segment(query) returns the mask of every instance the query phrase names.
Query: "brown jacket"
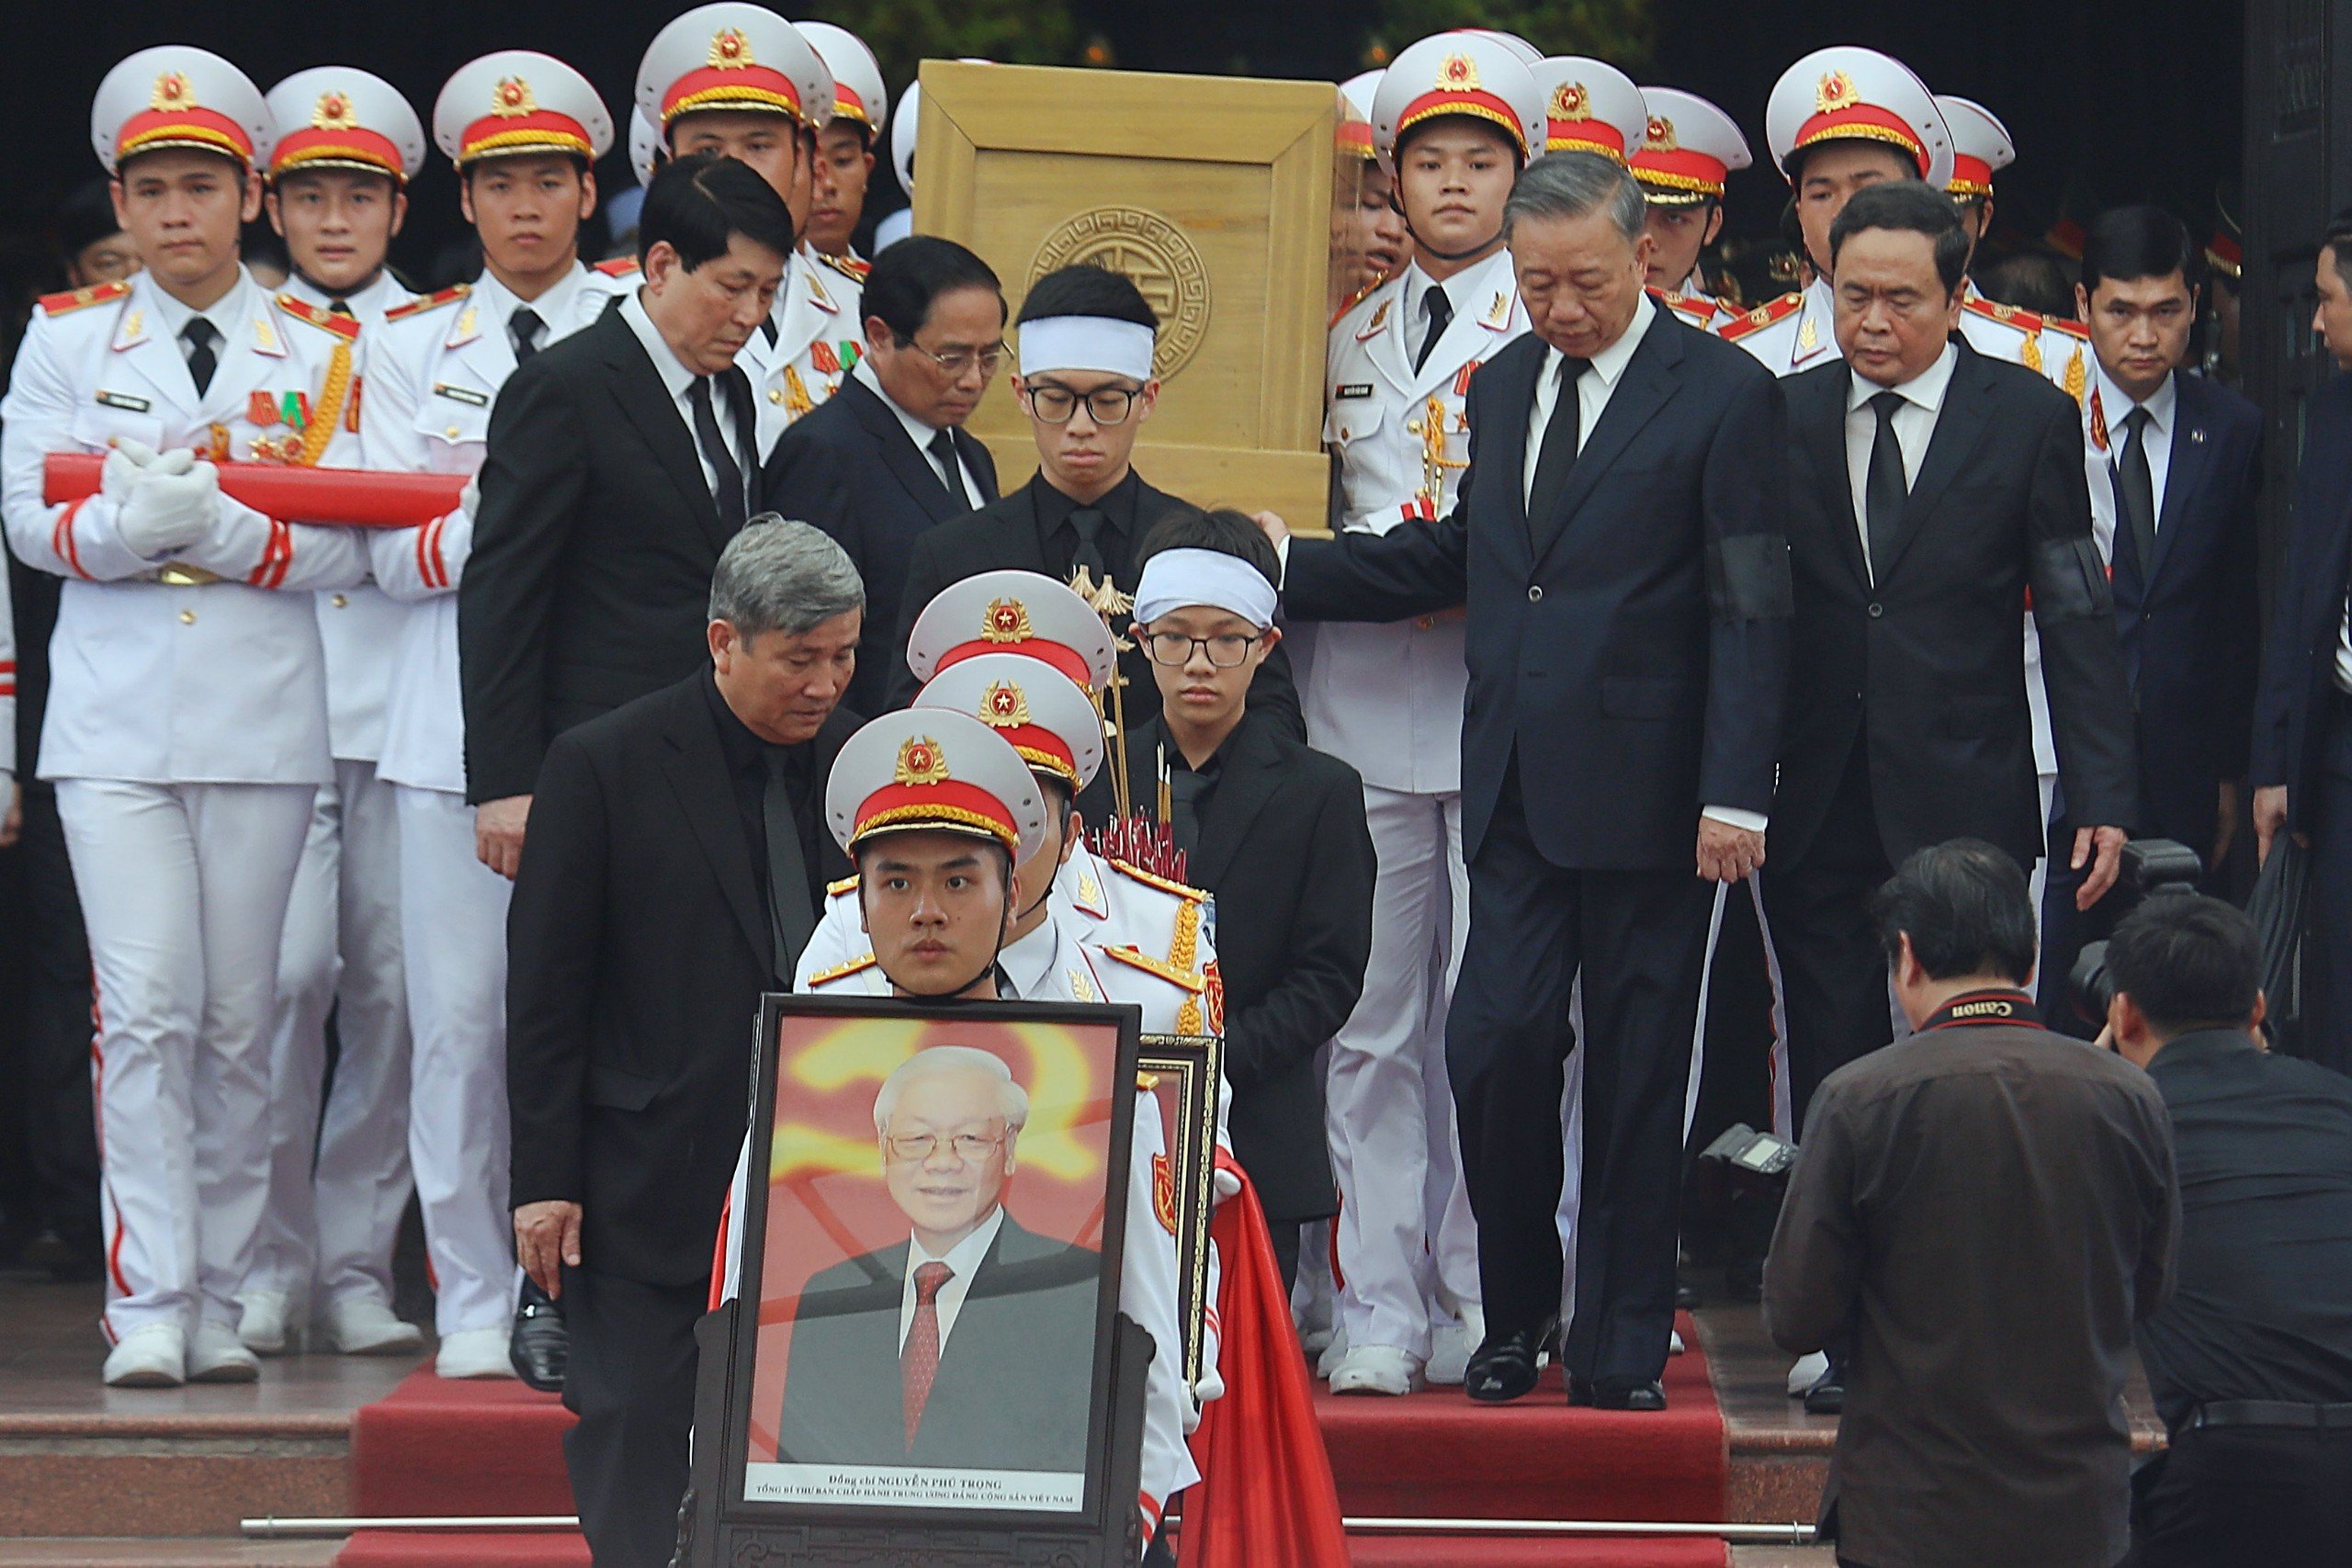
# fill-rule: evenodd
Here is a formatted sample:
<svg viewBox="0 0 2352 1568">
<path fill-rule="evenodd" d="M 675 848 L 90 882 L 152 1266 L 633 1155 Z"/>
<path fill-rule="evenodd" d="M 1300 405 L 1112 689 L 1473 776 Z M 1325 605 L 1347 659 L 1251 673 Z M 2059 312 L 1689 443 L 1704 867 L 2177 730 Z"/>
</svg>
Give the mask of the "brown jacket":
<svg viewBox="0 0 2352 1568">
<path fill-rule="evenodd" d="M 2132 1329 L 2168 1296 L 2179 1206 L 2165 1109 L 2151 1080 L 2123 1059 L 2041 1028 L 2022 994 L 2001 990 L 1956 998 L 1915 1034 L 1832 1074 L 1815 1098 L 1765 1275 L 1765 1314 L 1773 1339 L 1791 1351 L 1848 1348 L 1847 1399 L 1823 1508 L 1845 1559 L 1874 1568 L 2111 1568 L 2128 1551 L 2130 1436 L 2121 1396 L 2132 1363 Z"/>
</svg>

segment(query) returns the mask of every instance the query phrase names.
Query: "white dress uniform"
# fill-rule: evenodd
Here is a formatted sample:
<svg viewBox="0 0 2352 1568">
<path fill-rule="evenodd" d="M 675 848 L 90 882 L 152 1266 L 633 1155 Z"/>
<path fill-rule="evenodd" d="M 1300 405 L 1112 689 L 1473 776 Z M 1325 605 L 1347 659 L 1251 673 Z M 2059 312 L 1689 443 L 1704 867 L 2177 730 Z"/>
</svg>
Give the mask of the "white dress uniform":
<svg viewBox="0 0 2352 1568">
<path fill-rule="evenodd" d="M 792 256 L 772 308 L 769 323 L 775 334 L 772 342 L 766 330 L 754 333 L 737 358 L 752 383 L 758 419 L 759 449 L 764 459 L 789 423 L 832 397 L 863 352 L 862 282 L 865 264 L 818 254 L 803 245 Z"/>
<path fill-rule="evenodd" d="M 347 530 L 285 524 L 222 495 L 209 533 L 165 560 L 142 558 L 119 530 L 126 491 L 54 506 L 44 502 L 43 458 L 51 453 L 103 454 L 117 438 L 224 457 L 352 463 L 357 442 L 346 430 L 356 325 L 269 295 L 241 269 L 227 294 L 198 312 L 164 291 L 153 274 L 46 300 L 28 325 L 0 412 L 0 502 L 11 547 L 29 566 L 66 578 L 52 649 L 52 690 L 41 743 L 42 776 L 54 780 L 96 968 L 97 1026 L 94 1053 L 101 1139 L 110 1337 L 153 1326 L 218 1343 L 233 1326 L 266 1193 L 268 1021 L 286 906 L 317 787 L 331 778 L 318 627 L 307 589 L 353 585 L 365 576 L 365 551 Z M 252 162 L 269 140 L 260 93 L 227 62 L 192 48 L 163 47 L 127 59 L 101 84 L 93 122 L 103 159 L 191 145 Z M 216 367 L 199 392 L 182 331 L 207 322 Z M 239 1375 L 199 1344 L 189 1373 Z"/>
<path fill-rule="evenodd" d="M 411 1186 L 407 1145 L 409 1063 L 408 1009 L 401 958 L 398 847 L 392 787 L 379 776 L 386 701 L 406 609 L 371 583 L 314 595 L 325 671 L 333 782 L 319 788 L 288 908 L 279 961 L 272 1054 L 270 1193 L 247 1293 L 277 1296 L 296 1316 L 315 1288 L 316 1305 L 367 1300 L 389 1310 L 392 1293 L 390 1257 Z M 266 98 L 277 136 L 270 177 L 309 167 L 382 173 L 401 186 L 424 160 L 424 135 L 413 109 L 390 85 L 349 67 L 323 66 L 298 73 L 275 86 Z M 322 310 L 342 305 L 361 325 L 352 396 L 362 402 L 387 311 L 411 297 L 387 270 L 339 300 L 296 271 L 286 292 Z M 334 1010 L 340 1051 L 324 1106 L 326 1019 Z"/>
<path fill-rule="evenodd" d="M 375 580 L 390 597 L 405 604 L 377 773 L 394 787 L 407 994 L 412 1041 L 409 1148 L 436 1292 L 435 1325 L 440 1335 L 507 1326 L 515 1283 L 507 1196 L 508 1130 L 504 1066 L 505 914 L 512 884 L 480 863 L 465 787 L 456 589 L 470 550 L 473 517 L 462 506 L 419 528 L 379 531 L 370 540 Z M 526 302 L 490 274 L 391 310 L 378 348 L 361 423 L 368 467 L 401 471 L 473 475 L 481 466 L 494 397 L 516 366 L 515 312 L 533 311 L 535 352 L 594 321 L 630 285 L 604 272 L 577 265 L 551 288 Z M 526 85 L 551 142 L 509 151 L 580 151 L 596 157 L 610 146 L 611 127 L 586 82 L 561 63 L 526 51 L 505 51 L 469 63 L 445 87 L 435 113 L 436 141 L 454 162 L 471 163 L 473 139 L 496 134 L 491 93 L 508 79 Z"/>
<path fill-rule="evenodd" d="M 1626 162 L 1653 206 L 1692 207 L 1724 198 L 1729 173 L 1749 167 L 1753 157 L 1736 123 L 1713 102 L 1679 89 L 1646 85 L 1639 89 L 1649 117 L 1641 140 Z M 1705 331 L 1726 325 L 1739 314 L 1705 289 L 1696 267 L 1663 298 L 1683 320 Z"/>
</svg>

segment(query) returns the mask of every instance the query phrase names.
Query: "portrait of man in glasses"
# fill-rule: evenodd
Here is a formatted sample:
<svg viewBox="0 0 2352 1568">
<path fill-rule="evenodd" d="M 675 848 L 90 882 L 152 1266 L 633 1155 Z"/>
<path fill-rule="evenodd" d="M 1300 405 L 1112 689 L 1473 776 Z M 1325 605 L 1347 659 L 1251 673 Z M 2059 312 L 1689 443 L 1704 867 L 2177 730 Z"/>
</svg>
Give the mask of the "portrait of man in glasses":
<svg viewBox="0 0 2352 1568">
<path fill-rule="evenodd" d="M 1004 1207 L 1030 1100 L 1001 1058 L 974 1046 L 935 1045 L 914 1054 L 882 1083 L 874 1103 L 876 1148 L 886 1188 L 907 1225 L 908 1240 L 820 1270 L 808 1280 L 796 1307 L 777 1431 L 779 1462 L 1003 1471 L 1084 1472 L 1100 1254 L 1025 1229 Z"/>
</svg>

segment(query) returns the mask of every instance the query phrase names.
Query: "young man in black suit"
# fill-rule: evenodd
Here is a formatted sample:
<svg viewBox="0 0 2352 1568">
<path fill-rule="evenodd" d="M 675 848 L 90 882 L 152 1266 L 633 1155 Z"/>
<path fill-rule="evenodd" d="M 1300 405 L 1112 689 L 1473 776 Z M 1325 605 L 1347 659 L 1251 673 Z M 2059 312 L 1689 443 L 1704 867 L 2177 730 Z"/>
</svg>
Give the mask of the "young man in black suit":
<svg viewBox="0 0 2352 1568">
<path fill-rule="evenodd" d="M 909 705 L 919 685 L 905 660 L 914 619 L 943 587 L 986 570 L 1024 569 L 1069 583 L 1082 571 L 1090 592 L 1107 586 L 1132 596 L 1144 539 L 1159 520 L 1191 506 L 1145 482 L 1133 465 L 1133 449 L 1161 390 L 1152 368 L 1158 317 L 1132 280 L 1100 267 L 1081 264 L 1047 274 L 1030 288 L 1019 315 L 1021 369 L 1012 383 L 1035 435 L 1040 466 L 1028 484 L 973 513 L 922 535 L 910 552 L 896 637 L 886 659 L 891 707 Z M 1106 609 L 1114 632 L 1130 644 L 1120 654 L 1125 715 L 1130 725 L 1148 721 L 1159 708 L 1150 660 L 1128 637 L 1128 612 Z M 1304 739 L 1304 723 L 1287 655 L 1276 649 L 1254 694 L 1257 709 L 1282 716 L 1295 738 Z M 1108 814 L 1109 784 L 1100 780 L 1083 808 L 1097 821 Z"/>
<path fill-rule="evenodd" d="M 2118 636 L 2132 699 L 2140 783 L 2139 832 L 2186 843 L 2215 875 L 2228 854 L 2241 808 L 2260 653 L 2256 506 L 2263 423 L 2256 405 L 2214 380 L 2182 371 L 2203 284 L 2203 254 L 2180 220 L 2155 207 L 2110 210 L 2093 222 L 2085 242 L 2077 306 L 2089 329 L 2096 367 L 2084 407 L 2095 536 L 2109 558 Z M 2043 901 L 2040 999 L 2052 1024 L 2088 1035 L 2095 1028 L 2073 1019 L 2063 990 L 2078 950 L 2108 923 L 2072 908 L 2079 874 L 2053 866 Z"/>
<path fill-rule="evenodd" d="M 1281 633 L 1273 625 L 1279 568 L 1272 546 L 1238 513 L 1186 511 L 1158 523 L 1142 543 L 1133 634 L 1148 657 L 1161 702 L 1159 716 L 1127 731 L 1130 785 L 1142 795 L 1162 776 L 1175 844 L 1187 856 L 1186 880 L 1216 895 L 1218 964 L 1225 994 L 1225 1069 L 1232 1089 L 1229 1126 L 1235 1153 L 1259 1191 L 1286 1283 L 1296 1275 L 1300 1224 L 1334 1215 L 1338 1206 L 1325 1133 L 1325 1089 L 1317 1054 L 1356 1006 L 1369 953 L 1374 861 L 1359 775 L 1339 760 L 1307 749 L 1283 720 L 1260 711 L 1250 696 Z"/>
<path fill-rule="evenodd" d="M 748 1109 L 748 1022 L 763 991 L 786 989 L 830 878 L 849 869 L 824 827 L 823 782 L 856 721 L 838 705 L 854 665 L 864 592 L 846 554 L 812 526 L 766 517 L 740 533 L 720 559 L 707 596 L 706 667 L 684 680 L 561 735 L 549 746 L 510 911 L 507 1056 L 514 1236 L 523 1268 L 563 1310 L 571 1334 L 564 1402 L 581 1419 L 566 1437 L 567 1465 L 597 1562 L 654 1566 L 668 1562 L 686 1478 L 695 1362 L 693 1326 L 703 1312 L 718 1222 Z"/>
<path fill-rule="evenodd" d="M 649 187 L 639 231 L 643 287 L 589 326 L 527 359 L 501 389 L 492 416 L 471 555 L 458 589 L 458 650 L 465 723 L 468 799 L 476 806 L 482 859 L 513 876 L 542 758 L 556 734 L 695 672 L 706 657 L 703 612 L 718 554 L 758 506 L 755 427 L 749 386 L 733 359 L 763 320 L 795 242 L 785 203 L 748 164 L 704 153 L 666 164 Z"/>
<path fill-rule="evenodd" d="M 1566 1172 L 1561 1108 L 1571 987 L 1581 974 L 1587 1051 L 1573 1325 L 1564 1352 L 1573 1401 L 1658 1411 L 1673 1314 L 1682 1119 L 1714 885 L 1742 878 L 1762 862 L 1783 690 L 1789 586 L 1776 468 L 1782 410 L 1774 378 L 1744 352 L 1679 321 L 1645 296 L 1645 201 L 1632 176 L 1602 156 L 1566 151 L 1538 159 L 1520 177 L 1506 209 L 1514 271 L 1533 330 L 1488 360 L 1470 384 L 1471 462 L 1451 514 L 1373 534 L 1290 542 L 1286 596 L 1299 618 L 1392 620 L 1467 602 L 1469 690 L 1463 731 L 1464 841 L 1472 890 L 1469 942 L 1447 1023 L 1447 1056 L 1478 1242 L 1487 1336 L 1469 1364 L 1464 1391 L 1489 1403 L 1524 1396 L 1562 1302 L 1565 1261 L 1555 1222 Z"/>
<path fill-rule="evenodd" d="M 826 529 L 850 552 L 868 587 L 873 642 L 848 700 L 863 712 L 880 713 L 892 679 L 903 670 L 903 640 L 882 646 L 930 597 L 903 598 L 911 553 L 933 528 L 997 500 L 995 464 L 984 446 L 962 428 L 989 388 L 1003 355 L 1006 307 L 997 276 L 977 254 L 950 240 L 919 235 L 892 246 L 876 259 L 863 286 L 865 354 L 832 399 L 786 429 L 767 463 L 768 504 Z"/>
<path fill-rule="evenodd" d="M 2080 418 L 2072 401 L 2038 374 L 1978 355 L 1955 334 L 1968 240 L 1946 196 L 1905 180 L 1859 191 L 1832 226 L 1836 332 L 1845 359 L 1788 379 L 1790 544 L 1795 585 L 1786 744 L 1774 808 L 1775 845 L 1762 888 L 1785 991 L 1794 1126 L 1826 1073 L 1893 1038 L 1884 968 L 1869 923 L 1870 897 L 1912 851 L 1958 836 L 1985 839 L 2030 869 L 2044 845 L 2024 684 L 2021 606 L 2031 599 L 2068 817 L 2080 827 L 2052 859 L 2084 873 L 2075 903 L 2087 910 L 2113 884 L 2125 830 L 2136 816 L 2132 718 L 2105 565 L 2092 538 Z"/>
</svg>

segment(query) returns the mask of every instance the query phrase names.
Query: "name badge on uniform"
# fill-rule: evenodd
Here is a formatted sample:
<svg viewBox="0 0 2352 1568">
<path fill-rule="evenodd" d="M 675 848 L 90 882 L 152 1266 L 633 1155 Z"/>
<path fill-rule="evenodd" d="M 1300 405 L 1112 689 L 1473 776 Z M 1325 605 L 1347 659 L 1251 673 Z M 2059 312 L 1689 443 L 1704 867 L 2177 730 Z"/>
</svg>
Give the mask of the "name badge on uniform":
<svg viewBox="0 0 2352 1568">
<path fill-rule="evenodd" d="M 95 400 L 100 405 L 122 411 L 143 413 L 151 412 L 152 405 L 149 400 L 131 395 L 101 389 L 96 392 Z"/>
<path fill-rule="evenodd" d="M 1338 400 L 1351 400 L 1370 398 L 1374 390 L 1372 383 L 1348 383 L 1335 387 L 1334 397 Z"/>
<path fill-rule="evenodd" d="M 492 400 L 490 395 L 476 389 L 436 382 L 432 389 L 435 395 L 449 399 L 474 407 L 486 407 Z"/>
</svg>

